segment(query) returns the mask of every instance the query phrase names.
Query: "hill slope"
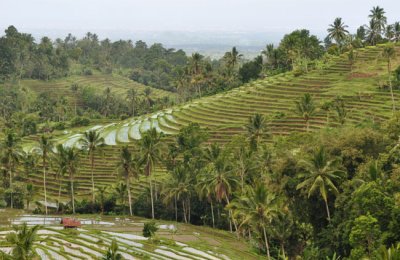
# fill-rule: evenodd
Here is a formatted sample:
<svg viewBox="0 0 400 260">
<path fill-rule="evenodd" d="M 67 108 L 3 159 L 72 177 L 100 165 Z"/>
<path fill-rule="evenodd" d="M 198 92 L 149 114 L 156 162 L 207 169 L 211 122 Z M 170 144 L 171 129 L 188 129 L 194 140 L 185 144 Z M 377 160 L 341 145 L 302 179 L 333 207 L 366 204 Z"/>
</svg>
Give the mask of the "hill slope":
<svg viewBox="0 0 400 260">
<path fill-rule="evenodd" d="M 387 119 L 392 115 L 390 91 L 378 89 L 379 83 L 387 79 L 386 63 L 381 56 L 383 46 L 379 46 L 357 50 L 357 57 L 351 74 L 349 62 L 345 55 L 335 58 L 331 65 L 324 69 L 312 71 L 296 78 L 292 73 L 284 74 L 253 82 L 228 92 L 209 97 L 202 98 L 186 104 L 136 118 L 106 125 L 99 125 L 86 128 L 72 129 L 66 134 L 60 133 L 54 140 L 68 146 L 77 145 L 83 131 L 89 129 L 98 129 L 108 145 L 105 149 L 107 160 L 100 156 L 96 158 L 98 162 L 95 173 L 96 184 L 105 185 L 115 182 L 116 177 L 115 166 L 118 159 L 118 151 L 121 144 L 127 144 L 134 140 L 140 139 L 143 132 L 150 128 L 154 127 L 168 135 L 177 134 L 180 128 L 190 123 L 195 122 L 208 129 L 211 136 L 210 141 L 216 141 L 222 143 L 229 141 L 233 135 L 245 132 L 243 126 L 251 115 L 255 113 L 262 113 L 270 118 L 269 126 L 273 136 L 285 135 L 295 132 L 305 131 L 304 121 L 294 112 L 294 102 L 306 93 L 312 94 L 317 104 L 322 104 L 327 101 L 331 101 L 340 94 L 345 100 L 349 113 L 347 124 L 361 124 L 368 121 L 381 121 Z M 78 196 L 87 196 L 90 191 L 90 164 L 87 157 L 82 159 L 79 175 L 75 178 L 78 183 Z M 339 124 L 325 111 L 320 109 L 310 122 L 310 130 L 316 130 L 328 126 L 335 126 Z M 133 192 L 135 196 L 148 185 L 143 176 L 133 187 Z M 58 183 L 50 176 L 48 185 L 50 193 L 55 196 L 58 191 Z M 400 47 L 396 47 L 397 56 L 393 63 L 393 67 L 400 65 Z M 40 187 L 41 179 L 39 175 L 28 178 Z M 161 183 L 164 170 L 159 169 L 157 181 Z M 29 150 L 34 146 L 33 142 L 25 142 L 25 149 Z M 400 100 L 400 91 L 395 90 L 395 101 Z M 326 117 L 331 117 L 328 125 Z"/>
</svg>

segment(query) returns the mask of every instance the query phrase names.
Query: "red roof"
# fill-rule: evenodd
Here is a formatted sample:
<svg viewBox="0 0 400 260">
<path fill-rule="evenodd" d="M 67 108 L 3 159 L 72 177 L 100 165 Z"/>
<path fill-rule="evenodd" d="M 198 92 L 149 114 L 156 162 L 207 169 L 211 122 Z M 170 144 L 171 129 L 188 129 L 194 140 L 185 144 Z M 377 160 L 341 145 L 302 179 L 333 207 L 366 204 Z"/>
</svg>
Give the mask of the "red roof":
<svg viewBox="0 0 400 260">
<path fill-rule="evenodd" d="M 61 223 L 65 227 L 79 227 L 81 226 L 81 222 L 75 219 L 69 218 L 62 218 Z"/>
</svg>

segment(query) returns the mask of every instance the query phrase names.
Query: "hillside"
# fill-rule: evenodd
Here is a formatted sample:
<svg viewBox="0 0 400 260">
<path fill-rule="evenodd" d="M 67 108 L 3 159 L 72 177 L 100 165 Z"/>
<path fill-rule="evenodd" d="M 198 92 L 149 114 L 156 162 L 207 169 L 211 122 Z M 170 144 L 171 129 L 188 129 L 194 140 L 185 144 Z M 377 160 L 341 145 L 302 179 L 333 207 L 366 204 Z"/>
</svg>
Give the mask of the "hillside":
<svg viewBox="0 0 400 260">
<path fill-rule="evenodd" d="M 270 120 L 269 127 L 273 137 L 299 132 L 306 131 L 304 121 L 294 112 L 294 103 L 305 93 L 311 93 L 319 106 L 328 101 L 332 101 L 337 95 L 342 96 L 349 111 L 347 124 L 357 125 L 369 122 L 376 122 L 388 119 L 392 115 L 390 91 L 378 89 L 379 82 L 385 81 L 387 73 L 385 60 L 381 57 L 383 46 L 363 48 L 357 51 L 356 60 L 351 74 L 350 67 L 346 54 L 336 58 L 330 65 L 323 69 L 313 71 L 297 77 L 292 72 L 256 81 L 225 93 L 199 99 L 189 103 L 163 110 L 159 112 L 105 125 L 98 125 L 85 128 L 71 129 L 66 133 L 56 133 L 55 138 L 57 142 L 69 146 L 77 145 L 83 131 L 89 129 L 98 129 L 108 145 L 104 150 L 105 157 L 98 155 L 95 173 L 96 182 L 101 185 L 106 185 L 114 182 L 117 175 L 115 168 L 118 157 L 118 151 L 121 144 L 127 144 L 134 140 L 140 139 L 142 133 L 152 127 L 168 135 L 177 134 L 180 128 L 192 122 L 199 123 L 202 127 L 207 128 L 210 134 L 210 142 L 215 141 L 222 143 L 229 141 L 232 136 L 245 132 L 243 126 L 251 115 L 258 113 L 265 114 Z M 90 191 L 90 171 L 89 162 L 86 157 L 81 162 L 81 168 L 76 179 L 78 183 L 77 192 L 78 196 L 86 196 Z M 334 127 L 339 125 L 334 119 L 332 111 L 330 116 L 326 111 L 319 109 L 317 115 L 310 119 L 310 130 L 317 130 L 328 126 Z M 141 178 L 137 184 L 133 185 L 134 195 L 138 195 L 141 190 L 146 187 L 145 177 Z M 51 195 L 56 195 L 58 191 L 58 184 L 51 175 L 48 188 Z M 394 68 L 400 64 L 400 47 L 396 47 L 397 57 L 393 63 Z M 33 138 L 26 141 L 24 148 L 29 151 L 34 145 Z M 28 178 L 41 188 L 41 179 L 36 176 L 32 176 Z M 399 101 L 400 91 L 395 90 L 395 99 Z M 157 175 L 164 176 L 163 170 L 159 169 Z M 163 178 L 156 178 L 157 182 L 161 182 Z"/>
<path fill-rule="evenodd" d="M 143 91 L 148 87 L 144 85 L 133 81 L 125 77 L 115 74 L 94 74 L 96 75 L 82 76 L 72 76 L 60 79 L 47 81 L 39 80 L 21 80 L 21 86 L 27 88 L 37 94 L 47 92 L 53 97 L 57 98 L 64 97 L 69 101 L 70 106 L 74 106 L 76 100 L 78 107 L 82 107 L 82 100 L 72 91 L 71 86 L 76 83 L 80 88 L 87 87 L 92 87 L 99 93 L 103 93 L 106 88 L 110 87 L 111 91 L 122 98 L 126 97 L 127 90 L 133 88 L 141 95 L 143 95 Z M 151 94 L 152 98 L 162 98 L 166 96 L 175 97 L 175 93 L 154 88 L 151 88 L 152 92 Z"/>
</svg>

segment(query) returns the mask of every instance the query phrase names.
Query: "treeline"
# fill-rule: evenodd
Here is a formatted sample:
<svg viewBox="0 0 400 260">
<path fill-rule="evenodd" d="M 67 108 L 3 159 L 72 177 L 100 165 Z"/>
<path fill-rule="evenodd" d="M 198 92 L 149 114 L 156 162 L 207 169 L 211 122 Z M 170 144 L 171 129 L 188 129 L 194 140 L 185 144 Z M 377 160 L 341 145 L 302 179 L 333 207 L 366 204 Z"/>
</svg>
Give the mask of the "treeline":
<svg viewBox="0 0 400 260">
<path fill-rule="evenodd" d="M 290 259 L 300 256 L 306 259 L 323 259 L 327 257 L 353 259 L 388 259 L 379 257 L 388 252 L 395 252 L 395 246 L 400 240 L 400 207 L 398 199 L 400 193 L 399 160 L 399 115 L 382 125 L 358 127 L 341 127 L 336 129 L 322 130 L 319 134 L 305 133 L 273 139 L 273 143 L 267 143 L 265 138 L 271 135 L 265 116 L 257 114 L 250 118 L 245 127 L 247 133 L 235 137 L 223 146 L 215 143 L 207 144 L 208 136 L 207 131 L 194 124 L 184 127 L 169 145 L 165 144 L 163 135 L 152 129 L 143 134 L 143 138 L 133 144 L 133 148 L 124 147 L 120 148 L 119 161 L 115 166 L 120 176 L 113 185 L 100 185 L 92 178 L 91 197 L 80 201 L 75 198 L 76 188 L 80 186 L 74 179 L 80 171 L 83 152 L 89 156 L 91 171 L 97 169 L 96 155 L 101 154 L 103 141 L 95 131 L 86 132 L 80 142 L 82 150 L 57 145 L 55 150 L 50 136 L 42 136 L 38 142 L 38 151 L 28 155 L 20 150 L 19 142 L 11 131 L 1 142 L 2 173 L 0 194 L 2 206 L 22 208 L 38 195 L 36 188 L 22 180 L 30 176 L 46 176 L 51 168 L 56 175 L 54 180 L 46 179 L 61 192 L 71 195 L 70 203 L 60 203 L 56 211 L 66 213 L 134 214 L 140 216 L 166 219 L 230 230 L 240 239 L 248 240 L 256 249 L 272 258 Z M 155 169 L 162 166 L 167 169 L 168 178 L 162 183 L 154 177 Z M 148 188 L 136 195 L 131 194 L 132 187 L 138 183 L 145 177 Z M 37 204 L 35 213 L 47 213 L 48 209 L 42 204 Z M 61 181 L 64 175 L 67 183 Z M 47 180 L 43 178 L 43 188 Z M 49 200 L 45 197 L 39 200 Z"/>
</svg>

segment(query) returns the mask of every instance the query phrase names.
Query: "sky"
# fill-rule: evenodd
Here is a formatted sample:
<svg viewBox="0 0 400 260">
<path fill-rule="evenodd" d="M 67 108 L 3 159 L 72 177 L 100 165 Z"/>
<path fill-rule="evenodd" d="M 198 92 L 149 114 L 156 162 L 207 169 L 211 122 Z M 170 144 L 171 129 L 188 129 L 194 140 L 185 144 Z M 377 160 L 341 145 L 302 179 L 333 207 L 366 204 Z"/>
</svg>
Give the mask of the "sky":
<svg viewBox="0 0 400 260">
<path fill-rule="evenodd" d="M 154 32 L 177 31 L 204 32 L 255 32 L 286 33 L 295 29 L 306 28 L 317 35 L 325 33 L 327 26 L 332 23 L 335 17 L 341 17 L 353 32 L 359 26 L 367 23 L 369 11 L 372 6 L 378 5 L 385 8 L 389 22 L 400 20 L 400 0 L 262 0 L 0 0 L 0 32 L 4 31 L 7 26 L 12 24 L 22 31 L 58 32 L 70 32 L 79 34 L 88 31 L 106 34 L 106 32 Z"/>
</svg>

